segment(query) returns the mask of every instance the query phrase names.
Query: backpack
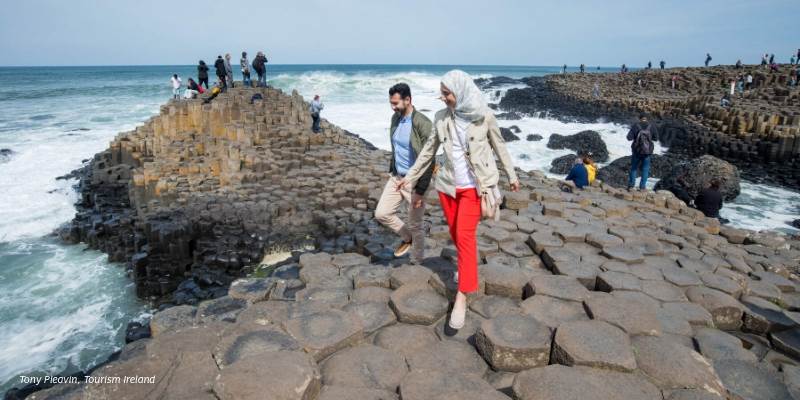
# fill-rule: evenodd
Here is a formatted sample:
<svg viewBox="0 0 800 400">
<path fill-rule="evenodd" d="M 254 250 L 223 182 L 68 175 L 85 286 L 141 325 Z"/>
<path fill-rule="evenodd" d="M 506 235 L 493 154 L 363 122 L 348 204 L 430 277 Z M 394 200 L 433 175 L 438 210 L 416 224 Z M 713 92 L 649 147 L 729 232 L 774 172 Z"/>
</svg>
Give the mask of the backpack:
<svg viewBox="0 0 800 400">
<path fill-rule="evenodd" d="M 260 93 L 256 93 L 251 97 L 250 104 L 254 104 L 256 100 L 263 100 L 263 98 L 261 94 Z"/>
<path fill-rule="evenodd" d="M 650 130 L 652 126 L 648 125 L 647 128 L 640 130 L 634 140 L 633 145 L 633 149 L 637 154 L 644 155 L 649 155 L 653 153 L 654 146 L 651 132 Z"/>
</svg>

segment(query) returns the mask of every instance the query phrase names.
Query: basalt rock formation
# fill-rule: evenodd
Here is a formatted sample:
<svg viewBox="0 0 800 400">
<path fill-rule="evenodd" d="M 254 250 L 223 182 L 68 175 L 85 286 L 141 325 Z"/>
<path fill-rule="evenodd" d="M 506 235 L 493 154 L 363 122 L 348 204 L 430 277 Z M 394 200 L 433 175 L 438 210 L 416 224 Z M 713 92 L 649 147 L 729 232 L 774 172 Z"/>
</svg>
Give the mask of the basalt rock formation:
<svg viewBox="0 0 800 400">
<path fill-rule="evenodd" d="M 770 73 L 762 67 L 746 66 L 741 69 L 724 66 L 704 68 L 677 68 L 662 70 L 643 70 L 630 73 L 581 74 L 575 73 L 526 78 L 521 80 L 529 85 L 525 88 L 509 89 L 499 104 L 500 110 L 534 114 L 547 115 L 564 120 L 590 122 L 600 119 L 629 124 L 641 113 L 647 113 L 659 128 L 659 139 L 673 153 L 689 159 L 708 154 L 721 158 L 738 166 L 746 177 L 757 182 L 770 182 L 793 188 L 800 187 L 800 88 L 788 86 L 791 65 L 780 66 L 778 72 Z M 753 75 L 753 84 L 741 93 L 732 96 L 732 105 L 726 108 L 720 105 L 721 96 L 730 91 L 730 81 L 749 74 Z M 597 95 L 593 92 L 596 84 L 599 89 Z M 673 76 L 677 86 L 672 86 Z"/>
</svg>

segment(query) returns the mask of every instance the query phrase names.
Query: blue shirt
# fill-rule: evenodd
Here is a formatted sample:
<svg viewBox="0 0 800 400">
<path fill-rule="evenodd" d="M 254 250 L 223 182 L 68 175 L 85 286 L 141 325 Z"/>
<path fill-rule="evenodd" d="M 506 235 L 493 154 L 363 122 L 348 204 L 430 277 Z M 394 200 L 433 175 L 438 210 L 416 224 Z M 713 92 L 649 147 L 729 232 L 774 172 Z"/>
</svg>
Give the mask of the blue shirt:
<svg viewBox="0 0 800 400">
<path fill-rule="evenodd" d="M 566 180 L 572 180 L 575 184 L 577 188 L 581 189 L 589 185 L 588 178 L 588 173 L 584 165 L 581 163 L 573 166 L 566 178 Z"/>
<path fill-rule="evenodd" d="M 415 155 L 411 146 L 412 119 L 410 115 L 400 119 L 392 137 L 394 152 L 395 168 L 398 174 L 404 176 L 415 162 Z"/>
</svg>

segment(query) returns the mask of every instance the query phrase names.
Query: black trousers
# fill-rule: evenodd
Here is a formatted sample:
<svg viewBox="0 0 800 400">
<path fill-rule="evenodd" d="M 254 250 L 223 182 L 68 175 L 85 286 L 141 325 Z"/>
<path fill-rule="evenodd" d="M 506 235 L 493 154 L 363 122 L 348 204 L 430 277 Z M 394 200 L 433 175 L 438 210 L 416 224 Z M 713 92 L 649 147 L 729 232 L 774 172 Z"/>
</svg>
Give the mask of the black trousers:
<svg viewBox="0 0 800 400">
<path fill-rule="evenodd" d="M 206 89 L 208 89 L 209 88 L 208 83 L 208 77 L 204 78 L 198 78 L 199 84 L 197 85 L 201 86 L 205 85 Z"/>
</svg>

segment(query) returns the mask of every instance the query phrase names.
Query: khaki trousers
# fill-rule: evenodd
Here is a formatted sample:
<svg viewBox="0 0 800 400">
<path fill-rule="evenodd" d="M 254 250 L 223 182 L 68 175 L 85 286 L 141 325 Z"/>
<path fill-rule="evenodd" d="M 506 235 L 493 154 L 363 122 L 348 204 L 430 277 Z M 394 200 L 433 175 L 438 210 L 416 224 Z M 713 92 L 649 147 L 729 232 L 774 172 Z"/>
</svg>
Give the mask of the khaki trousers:
<svg viewBox="0 0 800 400">
<path fill-rule="evenodd" d="M 411 262 L 418 263 L 422 261 L 424 254 L 424 233 L 422 227 L 422 218 L 424 214 L 425 205 L 424 200 L 421 208 L 414 208 L 411 203 L 412 192 L 410 188 L 405 187 L 399 191 L 395 188 L 400 178 L 390 175 L 379 200 L 375 212 L 375 216 L 376 220 L 396 233 L 406 242 L 413 241 L 411 252 Z M 398 216 L 398 212 L 403 205 L 406 205 L 408 210 L 408 223 L 404 223 Z"/>
</svg>

